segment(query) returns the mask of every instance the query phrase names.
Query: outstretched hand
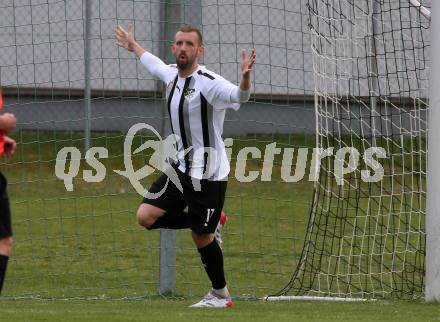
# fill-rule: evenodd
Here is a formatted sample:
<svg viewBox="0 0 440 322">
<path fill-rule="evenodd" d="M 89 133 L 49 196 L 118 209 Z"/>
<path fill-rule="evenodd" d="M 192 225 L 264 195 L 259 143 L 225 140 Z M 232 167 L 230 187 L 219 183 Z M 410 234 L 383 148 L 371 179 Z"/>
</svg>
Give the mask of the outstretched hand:
<svg viewBox="0 0 440 322">
<path fill-rule="evenodd" d="M 252 67 L 254 63 L 256 58 L 256 54 L 254 49 L 251 49 L 251 51 L 249 57 L 246 56 L 246 49 L 242 49 L 242 55 L 241 53 L 242 59 L 242 66 L 241 64 L 242 76 L 244 78 L 249 78 L 252 70 Z"/>
<path fill-rule="evenodd" d="M 117 41 L 116 44 L 121 47 L 126 49 L 131 52 L 135 51 L 134 50 L 135 41 L 132 28 L 132 24 L 130 23 L 129 23 L 126 31 L 123 27 L 122 28 L 119 24 L 115 30 L 115 36 Z"/>
<path fill-rule="evenodd" d="M 7 136 L 4 136 L 4 153 L 7 157 L 11 157 L 15 153 L 16 149 L 16 141 L 11 138 Z"/>
</svg>

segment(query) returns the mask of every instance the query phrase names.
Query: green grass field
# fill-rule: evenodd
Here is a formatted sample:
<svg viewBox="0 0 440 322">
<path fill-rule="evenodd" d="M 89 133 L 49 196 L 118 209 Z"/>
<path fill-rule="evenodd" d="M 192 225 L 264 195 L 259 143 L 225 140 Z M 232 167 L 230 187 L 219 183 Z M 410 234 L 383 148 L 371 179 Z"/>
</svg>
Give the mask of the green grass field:
<svg viewBox="0 0 440 322">
<path fill-rule="evenodd" d="M 76 146 L 82 150 L 80 135 L 55 132 L 20 132 L 16 138 L 19 144 L 16 156 L 1 167 L 9 179 L 9 192 L 12 205 L 15 245 L 4 293 L 4 297 L 79 298 L 101 298 L 110 299 L 147 297 L 158 295 L 159 254 L 159 231 L 147 232 L 136 223 L 135 212 L 141 200 L 130 184 L 128 180 L 114 173 L 114 169 L 124 169 L 123 158 L 123 144 L 124 134 L 96 134 L 93 139 L 93 146 L 103 146 L 109 150 L 109 158 L 102 161 L 107 168 L 106 179 L 99 183 L 88 183 L 82 180 L 82 169 L 89 169 L 83 159 L 78 176 L 73 180 L 74 192 L 66 191 L 63 182 L 55 176 L 55 160 L 58 151 L 65 146 Z M 235 297 L 244 298 L 262 296 L 278 291 L 290 278 L 296 266 L 302 248 L 312 193 L 312 184 L 305 180 L 295 184 L 281 181 L 279 164 L 273 170 L 273 182 L 239 183 L 233 177 L 229 180 L 225 209 L 229 215 L 229 222 L 224 233 L 224 251 L 227 280 Z M 189 297 L 202 295 L 209 289 L 209 283 L 188 231 L 177 231 L 177 276 L 176 295 Z M 264 152 L 264 145 L 274 141 L 273 137 L 247 137 L 236 139 L 234 146 L 234 153 L 243 146 L 259 146 Z M 279 140 L 284 145 L 305 146 L 313 144 L 313 137 L 284 137 Z M 133 157 L 135 167 L 139 168 L 148 161 L 149 155 L 138 155 Z M 262 160 L 249 161 L 249 169 L 261 169 Z M 153 179 L 148 177 L 143 186 L 149 186 Z M 144 138 L 137 138 L 136 147 L 140 144 Z"/>
<path fill-rule="evenodd" d="M 1 321 L 30 322 L 37 322 L 42 321 L 55 322 L 86 321 L 90 322 L 149 321 L 177 321 L 181 322 L 190 321 L 280 321 L 315 322 L 324 321 L 332 322 L 355 321 L 381 322 L 394 321 L 417 322 L 440 321 L 440 305 L 416 302 L 398 301 L 381 301 L 366 303 L 335 303 L 313 302 L 283 302 L 271 303 L 256 301 L 236 301 L 232 309 L 193 309 L 188 307 L 192 302 L 188 299 L 180 300 L 148 299 L 143 301 L 45 301 L 41 300 L 23 301 L 0 301 Z"/>
<path fill-rule="evenodd" d="M 193 310 L 186 307 L 209 290 L 209 283 L 192 242 L 188 231 L 177 231 L 177 282 L 174 300 L 158 298 L 159 254 L 159 231 L 147 232 L 136 224 L 135 212 L 141 200 L 126 179 L 114 173 L 115 169 L 123 169 L 123 134 L 111 133 L 95 134 L 92 146 L 103 146 L 109 150 L 109 158 L 102 161 L 107 168 L 106 179 L 99 183 L 87 183 L 82 178 L 82 170 L 89 168 L 83 160 L 72 192 L 66 191 L 63 182 L 56 177 L 54 169 L 57 152 L 64 146 L 76 146 L 82 150 L 80 135 L 70 133 L 48 132 L 21 132 L 16 136 L 19 146 L 16 157 L 1 166 L 9 181 L 9 192 L 12 205 L 15 245 L 0 306 L 1 321 L 139 321 L 174 321 L 222 319 L 269 321 L 287 320 L 298 321 L 428 321 L 440 319 L 440 307 L 419 302 L 329 303 L 294 302 L 264 303 L 254 299 L 278 291 L 289 281 L 300 258 L 311 205 L 313 183 L 308 181 L 309 167 L 305 170 L 306 178 L 297 183 L 287 183 L 281 180 L 280 169 L 281 160 L 277 157 L 270 182 L 239 183 L 234 178 L 235 160 L 232 164 L 225 207 L 230 219 L 224 233 L 224 250 L 226 277 L 235 301 L 234 309 L 227 311 Z M 234 139 L 233 157 L 242 146 L 257 146 L 264 152 L 264 146 L 275 141 L 282 147 L 314 147 L 314 136 L 253 136 Z M 135 167 L 139 168 L 148 161 L 149 155 L 133 156 Z M 248 170 L 262 170 L 262 160 L 248 161 Z M 148 186 L 154 178 L 145 179 L 144 186 Z M 135 147 L 147 138 L 137 138 Z"/>
</svg>

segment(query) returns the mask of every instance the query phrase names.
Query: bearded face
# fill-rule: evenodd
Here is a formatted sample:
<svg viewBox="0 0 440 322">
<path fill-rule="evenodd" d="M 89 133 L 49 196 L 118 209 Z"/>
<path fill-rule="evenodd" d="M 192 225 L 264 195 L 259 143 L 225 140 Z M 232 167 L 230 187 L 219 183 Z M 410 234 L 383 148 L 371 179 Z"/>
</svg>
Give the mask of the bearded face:
<svg viewBox="0 0 440 322">
<path fill-rule="evenodd" d="M 172 51 L 179 69 L 184 70 L 189 69 L 198 63 L 199 56 L 203 51 L 203 47 L 200 46 L 197 34 L 194 32 L 179 32 L 175 35 L 175 41 L 172 48 Z"/>
<path fill-rule="evenodd" d="M 189 67 L 193 66 L 194 63 L 197 57 L 198 56 L 194 55 L 189 56 L 188 53 L 187 53 L 183 51 L 175 56 L 176 60 L 176 63 L 179 69 L 186 69 Z"/>
</svg>

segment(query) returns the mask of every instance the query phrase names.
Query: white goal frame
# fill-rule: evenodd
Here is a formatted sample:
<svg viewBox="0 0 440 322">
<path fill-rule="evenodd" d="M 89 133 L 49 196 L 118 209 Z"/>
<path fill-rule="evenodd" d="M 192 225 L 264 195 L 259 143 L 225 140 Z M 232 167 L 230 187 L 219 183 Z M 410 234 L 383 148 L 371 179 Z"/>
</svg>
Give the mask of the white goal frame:
<svg viewBox="0 0 440 322">
<path fill-rule="evenodd" d="M 421 14 L 425 16 L 426 18 L 430 20 L 431 18 L 431 12 L 427 8 L 422 5 L 421 4 L 418 0 L 409 0 L 411 4 L 419 9 Z"/>
<path fill-rule="evenodd" d="M 440 199 L 438 196 L 440 193 L 440 149 L 439 145 L 440 139 L 440 100 L 440 60 L 435 58 L 440 56 L 440 38 L 433 32 L 431 32 L 431 53 L 429 105 L 428 146 L 429 155 L 427 169 L 427 191 L 426 228 L 425 291 L 425 301 L 430 302 L 440 302 Z M 319 301 L 342 302 L 356 302 L 375 301 L 375 299 L 337 297 L 307 296 L 266 296 L 259 299 L 266 301 Z M 420 13 L 426 18 L 431 21 L 431 30 L 440 30 L 440 1 L 433 0 L 431 10 L 422 5 L 418 0 L 408 0 L 411 5 L 419 9 Z"/>
<path fill-rule="evenodd" d="M 439 146 L 440 138 L 440 128 L 439 124 L 440 116 L 440 62 L 438 58 L 440 53 L 440 39 L 435 32 L 431 32 L 431 46 L 430 87 L 428 139 L 428 152 L 427 185 L 427 198 L 426 229 L 426 264 L 425 299 L 427 302 L 440 301 L 440 201 L 439 194 L 440 192 L 440 150 Z M 440 2 L 436 0 L 432 1 L 432 8 L 431 30 L 440 30 Z"/>
</svg>

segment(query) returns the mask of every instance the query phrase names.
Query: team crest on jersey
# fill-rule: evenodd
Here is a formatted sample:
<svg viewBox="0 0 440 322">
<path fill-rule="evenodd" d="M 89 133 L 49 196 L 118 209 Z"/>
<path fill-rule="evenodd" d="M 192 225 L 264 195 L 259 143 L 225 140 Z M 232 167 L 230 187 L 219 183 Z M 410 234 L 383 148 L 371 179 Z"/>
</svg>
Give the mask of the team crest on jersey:
<svg viewBox="0 0 440 322">
<path fill-rule="evenodd" d="M 184 93 L 185 98 L 189 99 L 189 100 L 193 98 L 195 91 L 195 89 L 187 88 L 186 89 Z"/>
</svg>

